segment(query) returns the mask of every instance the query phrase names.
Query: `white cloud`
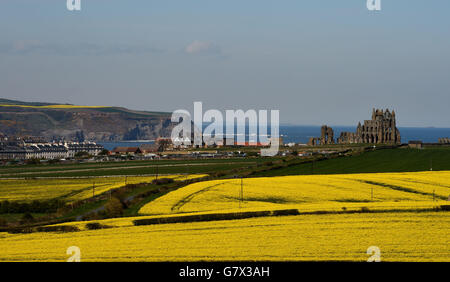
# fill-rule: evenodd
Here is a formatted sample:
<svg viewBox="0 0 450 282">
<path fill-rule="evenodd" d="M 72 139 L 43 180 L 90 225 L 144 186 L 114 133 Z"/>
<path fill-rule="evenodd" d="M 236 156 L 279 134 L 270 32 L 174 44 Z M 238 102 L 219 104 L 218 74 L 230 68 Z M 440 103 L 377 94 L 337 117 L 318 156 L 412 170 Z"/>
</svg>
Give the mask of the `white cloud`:
<svg viewBox="0 0 450 282">
<path fill-rule="evenodd" d="M 222 53 L 220 47 L 212 42 L 202 41 L 195 40 L 195 41 L 186 46 L 185 51 L 188 54 L 208 54 L 219 55 Z"/>
</svg>

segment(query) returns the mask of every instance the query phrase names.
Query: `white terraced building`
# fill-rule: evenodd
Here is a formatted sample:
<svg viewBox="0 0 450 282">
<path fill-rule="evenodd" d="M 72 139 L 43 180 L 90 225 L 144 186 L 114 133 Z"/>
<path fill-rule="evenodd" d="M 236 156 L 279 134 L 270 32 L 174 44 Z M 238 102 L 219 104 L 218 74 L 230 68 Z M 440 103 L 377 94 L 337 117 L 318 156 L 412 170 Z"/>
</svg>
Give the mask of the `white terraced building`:
<svg viewBox="0 0 450 282">
<path fill-rule="evenodd" d="M 26 144 L 22 146 L 4 146 L 0 148 L 0 159 L 16 159 L 20 160 L 31 159 L 52 159 L 73 158 L 77 153 L 82 152 L 86 152 L 90 155 L 97 155 L 104 149 L 103 146 L 97 144 L 92 142 L 84 142 L 80 143 L 76 142 L 70 143 L 48 143 Z"/>
</svg>

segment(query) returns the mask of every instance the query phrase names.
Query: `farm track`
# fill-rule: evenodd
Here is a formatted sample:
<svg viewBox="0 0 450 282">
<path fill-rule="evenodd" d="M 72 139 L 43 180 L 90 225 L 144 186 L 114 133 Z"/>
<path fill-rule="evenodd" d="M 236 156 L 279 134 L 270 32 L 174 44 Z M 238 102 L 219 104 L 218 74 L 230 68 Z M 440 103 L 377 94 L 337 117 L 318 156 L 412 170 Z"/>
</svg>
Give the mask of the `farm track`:
<svg viewBox="0 0 450 282">
<path fill-rule="evenodd" d="M 415 189 L 407 187 L 403 187 L 401 186 L 388 184 L 380 182 L 373 181 L 359 180 L 358 181 L 360 182 L 378 186 L 383 187 L 389 188 L 395 190 L 404 192 L 409 193 L 413 193 L 422 195 L 427 196 L 433 196 L 433 194 L 431 193 L 424 192 L 415 190 Z M 446 197 L 440 196 L 435 196 L 442 200 L 446 200 Z"/>
<path fill-rule="evenodd" d="M 205 192 L 208 191 L 213 188 L 224 184 L 228 182 L 223 182 L 225 183 L 220 183 L 209 186 L 206 187 L 200 190 L 190 194 L 187 196 L 183 198 L 174 205 L 172 206 L 171 210 L 173 211 L 178 210 L 184 205 L 190 201 L 197 195 Z"/>
</svg>

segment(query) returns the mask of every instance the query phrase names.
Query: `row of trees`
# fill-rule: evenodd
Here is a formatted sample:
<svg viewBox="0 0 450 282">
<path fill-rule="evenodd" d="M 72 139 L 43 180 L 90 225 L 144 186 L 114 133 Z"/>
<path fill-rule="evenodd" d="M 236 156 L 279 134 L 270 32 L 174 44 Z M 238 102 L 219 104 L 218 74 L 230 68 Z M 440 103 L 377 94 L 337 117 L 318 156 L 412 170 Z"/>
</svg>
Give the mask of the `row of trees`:
<svg viewBox="0 0 450 282">
<path fill-rule="evenodd" d="M 64 206 L 65 204 L 64 202 L 56 199 L 55 200 L 43 201 L 37 201 L 37 200 L 30 202 L 11 202 L 7 200 L 0 202 L 0 214 L 17 213 L 55 213 L 59 208 Z"/>
</svg>

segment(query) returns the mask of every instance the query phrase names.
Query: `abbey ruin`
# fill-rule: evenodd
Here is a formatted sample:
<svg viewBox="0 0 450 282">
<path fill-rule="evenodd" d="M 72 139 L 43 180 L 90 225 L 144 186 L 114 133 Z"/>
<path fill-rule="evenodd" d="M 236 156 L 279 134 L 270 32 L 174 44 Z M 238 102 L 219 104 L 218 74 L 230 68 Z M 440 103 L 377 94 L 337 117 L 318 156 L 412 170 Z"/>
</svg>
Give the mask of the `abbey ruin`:
<svg viewBox="0 0 450 282">
<path fill-rule="evenodd" d="M 335 143 L 334 138 L 334 132 L 332 128 L 325 125 L 321 127 L 321 137 L 313 137 L 309 139 L 309 145 L 314 146 L 320 145 L 333 144 Z"/>
<path fill-rule="evenodd" d="M 342 132 L 336 142 L 336 143 L 341 144 L 366 143 L 367 144 L 401 144 L 401 138 L 400 133 L 396 125 L 396 115 L 394 109 L 391 113 L 387 108 L 385 111 L 378 109 L 377 110 L 373 109 L 371 120 L 365 120 L 363 125 L 359 123 L 355 132 Z M 325 125 L 321 129 L 321 137 L 319 138 L 311 137 L 308 144 L 312 146 L 317 145 L 321 145 L 334 144 L 334 132 L 332 128 Z"/>
</svg>

